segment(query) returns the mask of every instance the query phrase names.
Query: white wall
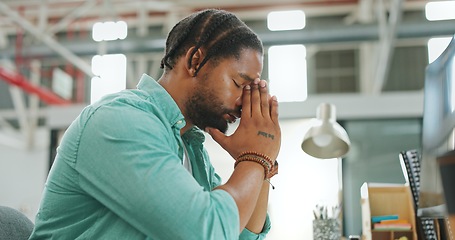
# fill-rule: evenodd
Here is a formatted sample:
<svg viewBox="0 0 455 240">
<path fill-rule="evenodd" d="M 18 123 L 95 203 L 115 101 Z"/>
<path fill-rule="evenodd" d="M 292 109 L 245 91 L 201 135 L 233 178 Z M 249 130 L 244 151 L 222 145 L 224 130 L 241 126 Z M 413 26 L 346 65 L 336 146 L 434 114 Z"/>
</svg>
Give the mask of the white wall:
<svg viewBox="0 0 455 240">
<path fill-rule="evenodd" d="M 279 174 L 272 179 L 272 184 L 277 188 L 270 191 L 269 212 L 272 223 L 272 229 L 266 240 L 299 239 L 313 239 L 312 229 L 313 211 L 315 205 L 319 203 L 333 205 L 337 203 L 339 190 L 338 173 L 338 159 L 322 160 L 316 159 L 306 154 L 301 150 L 300 145 L 304 135 L 309 126 L 309 120 L 301 119 L 295 120 L 280 120 L 282 135 L 282 143 L 280 152 L 278 159 L 280 165 L 279 170 Z M 207 134 L 206 141 L 206 146 L 211 156 L 211 159 L 217 171 L 225 181 L 230 175 L 233 169 L 234 160 L 216 143 Z M 231 134 L 234 128 L 227 133 Z"/>
<path fill-rule="evenodd" d="M 33 221 L 36 213 L 38 209 L 48 169 L 48 154 L 49 132 L 45 129 L 38 129 L 35 136 L 35 141 L 36 147 L 29 151 L 26 147 L 18 147 L 16 148 L 10 147 L 0 144 L 0 205 L 12 207 L 21 211 Z"/>
</svg>

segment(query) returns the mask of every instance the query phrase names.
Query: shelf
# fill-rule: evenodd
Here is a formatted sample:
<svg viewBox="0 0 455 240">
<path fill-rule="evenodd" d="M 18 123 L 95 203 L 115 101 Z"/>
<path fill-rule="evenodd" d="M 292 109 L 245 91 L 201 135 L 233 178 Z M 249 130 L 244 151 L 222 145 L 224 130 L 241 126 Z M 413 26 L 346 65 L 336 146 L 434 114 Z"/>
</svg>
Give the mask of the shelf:
<svg viewBox="0 0 455 240">
<path fill-rule="evenodd" d="M 414 234 L 412 230 L 402 230 L 396 231 L 376 230 L 372 230 L 372 239 L 375 240 L 391 240 L 398 239 L 402 237 L 407 237 L 408 240 L 412 240 L 414 239 L 413 236 Z"/>
<path fill-rule="evenodd" d="M 409 240 L 417 240 L 414 209 L 412 201 L 412 197 L 409 186 L 400 184 L 388 184 L 368 183 L 364 183 L 361 188 L 362 227 L 363 235 L 363 240 L 394 240 L 404 236 Z M 371 221 L 371 216 L 381 216 L 383 215 L 398 215 L 398 218 L 405 220 L 411 224 L 411 230 L 378 230 L 372 229 L 373 225 Z"/>
</svg>

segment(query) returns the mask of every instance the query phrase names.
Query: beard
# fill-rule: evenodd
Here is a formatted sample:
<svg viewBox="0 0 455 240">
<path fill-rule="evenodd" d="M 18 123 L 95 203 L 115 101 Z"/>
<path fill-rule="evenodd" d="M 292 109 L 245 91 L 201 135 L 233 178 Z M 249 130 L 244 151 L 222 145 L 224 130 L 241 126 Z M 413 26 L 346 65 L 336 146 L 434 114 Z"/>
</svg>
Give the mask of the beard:
<svg viewBox="0 0 455 240">
<path fill-rule="evenodd" d="M 206 85 L 201 83 L 200 87 L 196 88 L 192 96 L 188 100 L 185 104 L 185 109 L 188 120 L 194 125 L 203 130 L 207 127 L 215 128 L 224 133 L 226 133 L 228 126 L 228 122 L 223 116 L 227 114 L 235 112 L 240 112 L 235 110 L 224 107 L 222 102 L 214 93 L 213 95 L 213 90 L 208 87 L 203 87 Z"/>
</svg>

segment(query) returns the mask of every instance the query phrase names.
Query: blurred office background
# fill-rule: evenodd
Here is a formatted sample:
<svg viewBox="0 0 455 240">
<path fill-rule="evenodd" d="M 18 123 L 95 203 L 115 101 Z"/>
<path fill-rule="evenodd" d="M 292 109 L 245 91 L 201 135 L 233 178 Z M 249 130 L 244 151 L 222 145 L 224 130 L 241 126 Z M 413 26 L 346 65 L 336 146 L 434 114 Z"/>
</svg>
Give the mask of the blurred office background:
<svg viewBox="0 0 455 240">
<path fill-rule="evenodd" d="M 161 74 L 160 64 L 166 35 L 172 26 L 189 13 L 206 8 L 221 8 L 235 13 L 261 37 L 265 50 L 263 78 L 269 80 L 271 92 L 279 98 L 282 133 L 282 148 L 279 156 L 280 172 L 271 182 L 277 187 L 270 194 L 270 216 L 274 226 L 267 239 L 312 239 L 313 208 L 318 204 L 342 205 L 344 235 L 361 235 L 360 187 L 363 182 L 405 183 L 398 157 L 400 151 L 420 148 L 423 106 L 424 68 L 442 52 L 455 32 L 454 1 L 436 2 L 425 0 L 234 0 L 227 1 L 201 0 L 185 1 L 105 0 L 0 0 L 0 204 L 20 210 L 32 220 L 38 208 L 45 180 L 61 135 L 83 107 L 107 93 L 135 87 L 141 75 L 146 73 L 157 79 Z M 337 119 L 345 128 L 351 139 L 351 151 L 341 159 L 320 160 L 305 154 L 299 146 L 316 113 L 316 107 L 323 102 L 333 103 L 337 109 Z M 207 147 L 217 170 L 226 181 L 232 170 L 233 160 L 207 134 Z"/>
</svg>

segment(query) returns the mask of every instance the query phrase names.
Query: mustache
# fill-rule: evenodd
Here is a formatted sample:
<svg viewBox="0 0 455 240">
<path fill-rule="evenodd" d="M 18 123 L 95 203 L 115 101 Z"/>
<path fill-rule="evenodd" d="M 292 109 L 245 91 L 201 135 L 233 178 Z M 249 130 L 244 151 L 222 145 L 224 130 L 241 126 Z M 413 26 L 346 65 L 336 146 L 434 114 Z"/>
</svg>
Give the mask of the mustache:
<svg viewBox="0 0 455 240">
<path fill-rule="evenodd" d="M 230 110 L 231 111 L 225 112 L 228 114 L 237 117 L 235 118 L 240 118 L 242 113 L 242 109 L 243 108 L 239 107 L 238 108 Z"/>
</svg>

